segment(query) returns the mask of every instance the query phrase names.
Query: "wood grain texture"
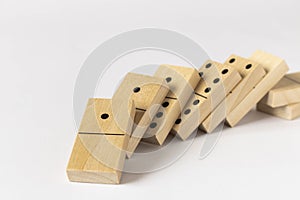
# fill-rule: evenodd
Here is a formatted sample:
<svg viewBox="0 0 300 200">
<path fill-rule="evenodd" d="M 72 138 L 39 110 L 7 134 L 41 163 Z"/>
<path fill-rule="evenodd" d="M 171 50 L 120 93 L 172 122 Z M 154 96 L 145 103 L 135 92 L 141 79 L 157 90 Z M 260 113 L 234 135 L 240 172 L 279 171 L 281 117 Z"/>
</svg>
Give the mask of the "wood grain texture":
<svg viewBox="0 0 300 200">
<path fill-rule="evenodd" d="M 257 110 L 263 112 L 280 118 L 289 120 L 293 120 L 299 117 L 300 117 L 300 103 L 297 103 L 284 106 L 273 108 L 267 105 L 262 102 L 259 102 L 257 105 Z"/>
<path fill-rule="evenodd" d="M 155 116 L 149 127 L 146 132 L 143 141 L 157 144 L 162 145 L 167 137 L 179 115 L 192 94 L 200 79 L 200 77 L 197 70 L 193 68 L 183 67 L 179 66 L 165 65 L 161 65 L 156 72 L 154 76 L 159 77 L 165 79 L 168 86 L 170 90 Z"/>
<path fill-rule="evenodd" d="M 126 156 L 125 148 L 128 141 L 129 135 L 108 135 L 86 134 L 78 134 L 72 152 L 67 169 L 67 174 L 70 181 L 76 182 L 99 183 L 116 184 L 120 183 L 122 171 Z"/>
<path fill-rule="evenodd" d="M 96 183 L 107 183 L 116 184 L 120 183 L 121 176 L 126 156 L 126 151 L 130 134 L 132 129 L 135 110 L 134 103 L 131 101 L 127 102 L 126 113 L 121 113 L 122 109 L 114 109 L 113 107 L 123 106 L 120 104 L 113 104 L 111 99 L 89 99 L 81 124 L 72 152 L 67 169 L 67 174 L 70 181 Z M 115 117 L 119 115 L 123 117 L 121 118 Z M 119 128 L 123 125 L 128 127 Z M 124 121 L 115 121 L 121 119 Z M 104 113 L 106 117 L 102 117 Z"/>
<path fill-rule="evenodd" d="M 220 103 L 217 107 L 203 122 L 199 128 L 204 131 L 209 133 L 213 131 L 218 125 L 224 121 L 226 117 L 237 105 L 243 101 L 243 100 L 254 87 L 262 80 L 266 73 L 262 66 L 255 62 L 245 58 L 235 55 L 231 55 L 224 64 L 234 67 L 238 71 L 242 78 L 242 79 L 238 84 L 227 96 L 225 100 Z"/>
<path fill-rule="evenodd" d="M 261 102 L 273 108 L 279 107 L 292 104 L 299 103 L 300 103 L 300 73 L 298 72 L 296 73 L 288 74 L 283 77 L 264 97 L 260 102 Z"/>
<path fill-rule="evenodd" d="M 227 115 L 226 120 L 227 124 L 231 127 L 234 127 L 267 93 L 273 87 L 279 82 L 288 70 L 288 67 L 284 60 L 271 54 L 261 51 L 255 51 L 249 59 L 259 64 L 263 67 L 266 72 L 266 74 L 264 77 L 246 97 Z"/>
<path fill-rule="evenodd" d="M 113 97 L 117 102 L 127 102 L 131 99 L 135 105 L 137 110 L 144 111 L 139 120 L 138 124 L 134 128 L 129 140 L 127 148 L 127 155 L 130 159 L 138 145 L 143 137 L 159 107 L 159 106 L 165 98 L 169 91 L 164 79 L 150 76 L 132 73 L 128 73 L 123 80 Z"/>
<path fill-rule="evenodd" d="M 200 75 L 201 73 L 202 78 L 199 83 L 195 90 L 195 92 L 189 100 L 182 112 L 181 116 L 177 119 L 177 123 L 173 126 L 172 131 L 178 134 L 181 139 L 185 140 L 191 135 L 194 130 L 196 130 L 203 121 L 214 109 L 219 103 L 223 101 L 228 93 L 232 90 L 241 79 L 241 77 L 237 71 L 233 67 L 225 65 L 212 61 L 207 61 L 199 70 Z"/>
<path fill-rule="evenodd" d="M 294 72 L 296 73 L 291 73 L 286 75 L 286 79 L 287 78 L 296 82 L 299 84 L 300 84 L 300 72 Z"/>
</svg>

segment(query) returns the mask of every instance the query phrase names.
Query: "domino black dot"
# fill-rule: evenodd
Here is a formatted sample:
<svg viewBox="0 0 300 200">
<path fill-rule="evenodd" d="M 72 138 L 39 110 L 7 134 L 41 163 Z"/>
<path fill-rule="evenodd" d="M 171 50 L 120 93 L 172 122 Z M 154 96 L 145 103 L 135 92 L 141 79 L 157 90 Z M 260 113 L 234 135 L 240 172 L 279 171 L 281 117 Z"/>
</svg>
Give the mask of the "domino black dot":
<svg viewBox="0 0 300 200">
<path fill-rule="evenodd" d="M 184 112 L 185 115 L 188 115 L 191 111 L 191 109 L 186 109 Z"/>
<path fill-rule="evenodd" d="M 233 58 L 229 60 L 229 63 L 233 63 L 237 60 L 234 58 Z"/>
<path fill-rule="evenodd" d="M 228 69 L 224 69 L 223 71 L 222 69 L 222 74 L 227 74 L 229 70 Z"/>
<path fill-rule="evenodd" d="M 209 93 L 211 90 L 210 86 L 209 88 L 208 86 L 204 91 L 205 93 Z"/>
<path fill-rule="evenodd" d="M 213 80 L 213 84 L 214 82 L 215 84 L 219 82 L 220 80 L 221 79 L 217 78 Z"/>
<path fill-rule="evenodd" d="M 207 63 L 209 64 L 205 64 L 207 65 L 204 67 L 209 68 L 213 65 L 211 63 Z"/>
<path fill-rule="evenodd" d="M 199 72 L 199 76 L 202 77 L 203 77 L 204 73 L 203 72 Z"/>
<path fill-rule="evenodd" d="M 105 113 L 104 112 L 101 116 L 102 119 L 107 119 L 109 116 L 109 114 Z"/>
<path fill-rule="evenodd" d="M 169 102 L 165 102 L 161 105 L 164 107 L 168 107 L 169 106 Z"/>
<path fill-rule="evenodd" d="M 171 77 L 167 77 L 166 80 L 167 83 L 171 82 L 172 78 Z"/>
<path fill-rule="evenodd" d="M 154 122 L 150 124 L 150 128 L 155 128 L 157 125 L 158 124 Z"/>
<path fill-rule="evenodd" d="M 175 122 L 175 124 L 180 124 L 182 120 L 181 119 L 177 119 Z"/>
<path fill-rule="evenodd" d="M 246 69 L 250 69 L 252 66 L 252 64 L 249 64 L 245 66 Z"/>
<path fill-rule="evenodd" d="M 196 105 L 200 103 L 200 100 L 197 99 L 193 101 L 193 105 Z"/>
<path fill-rule="evenodd" d="M 140 87 L 135 87 L 133 90 L 134 93 L 138 93 L 140 91 Z"/>
<path fill-rule="evenodd" d="M 162 112 L 158 112 L 156 115 L 157 118 L 159 118 L 163 116 L 163 113 Z"/>
</svg>

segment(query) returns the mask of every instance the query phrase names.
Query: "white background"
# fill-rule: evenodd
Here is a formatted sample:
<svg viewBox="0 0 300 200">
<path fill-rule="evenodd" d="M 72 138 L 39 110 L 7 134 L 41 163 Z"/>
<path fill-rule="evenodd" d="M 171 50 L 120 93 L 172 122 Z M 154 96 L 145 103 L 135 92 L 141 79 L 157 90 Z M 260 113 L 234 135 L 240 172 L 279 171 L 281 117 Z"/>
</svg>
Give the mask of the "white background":
<svg viewBox="0 0 300 200">
<path fill-rule="evenodd" d="M 0 110 L 1 131 L 0 150 L 0 199 L 158 199 L 162 198 L 173 199 L 184 199 L 190 198 L 206 199 L 299 199 L 300 173 L 300 148 L 299 119 L 294 121 L 286 121 L 253 111 L 235 128 L 224 130 L 221 139 L 212 153 L 205 160 L 199 160 L 200 143 L 205 137 L 199 136 L 194 144 L 182 158 L 170 167 L 154 173 L 136 175 L 125 174 L 121 185 L 100 185 L 69 183 L 65 171 L 76 133 L 76 127 L 73 119 L 72 98 L 75 81 L 81 65 L 92 50 L 107 39 L 122 32 L 137 28 L 152 27 L 174 30 L 191 38 L 201 45 L 214 60 L 224 61 L 232 52 L 247 57 L 256 49 L 262 49 L 286 59 L 292 71 L 300 70 L 300 23 L 300 6 L 298 0 L 248 1 L 231 0 L 223 1 L 190 1 L 160 0 L 143 1 L 139 0 L 121 1 L 112 0 L 100 1 L 55 0 L 43 1 L 0 0 L 0 64 L 1 68 L 0 79 L 1 99 Z"/>
</svg>

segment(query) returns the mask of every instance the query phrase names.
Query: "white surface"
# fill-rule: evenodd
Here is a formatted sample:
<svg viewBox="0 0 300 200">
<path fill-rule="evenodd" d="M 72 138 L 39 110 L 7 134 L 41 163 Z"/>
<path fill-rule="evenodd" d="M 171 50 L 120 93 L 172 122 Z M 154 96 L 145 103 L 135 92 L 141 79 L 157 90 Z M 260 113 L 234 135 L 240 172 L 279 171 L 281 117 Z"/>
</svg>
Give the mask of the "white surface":
<svg viewBox="0 0 300 200">
<path fill-rule="evenodd" d="M 182 158 L 170 167 L 155 173 L 136 175 L 125 174 L 123 178 L 124 184 L 116 186 L 68 183 L 65 171 L 75 136 L 75 129 L 72 110 L 72 96 L 74 84 L 81 65 L 90 52 L 99 44 L 112 36 L 124 31 L 145 27 L 153 27 L 171 29 L 187 35 L 202 45 L 213 59 L 223 61 L 233 52 L 248 57 L 255 49 L 262 49 L 285 58 L 293 71 L 300 70 L 299 52 L 300 48 L 299 1 L 294 0 L 278 1 L 263 1 L 253 0 L 245 2 L 236 0 L 222 1 L 177 1 L 173 0 L 163 1 L 154 0 L 146 2 L 138 0 L 124 1 L 34 1 L 0 0 L 0 59 L 1 73 L 0 81 L 1 95 L 0 188 L 0 199 L 157 199 L 161 197 L 169 199 L 185 199 L 189 197 L 201 199 L 299 199 L 300 169 L 300 133 L 300 119 L 293 121 L 280 120 L 261 113 L 251 112 L 237 128 L 225 129 L 221 138 L 213 152 L 204 160 L 198 160 L 200 149 L 198 145 L 204 138 L 200 135 L 194 144 Z"/>
</svg>

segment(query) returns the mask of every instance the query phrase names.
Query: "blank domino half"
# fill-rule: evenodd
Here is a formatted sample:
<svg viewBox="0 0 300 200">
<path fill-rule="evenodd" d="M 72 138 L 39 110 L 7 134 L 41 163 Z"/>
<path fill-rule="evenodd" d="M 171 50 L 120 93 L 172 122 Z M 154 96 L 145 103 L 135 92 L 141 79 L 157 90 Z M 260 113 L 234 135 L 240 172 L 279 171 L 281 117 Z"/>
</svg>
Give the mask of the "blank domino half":
<svg viewBox="0 0 300 200">
<path fill-rule="evenodd" d="M 203 122 L 200 127 L 202 131 L 208 132 L 212 132 L 221 122 L 225 120 L 226 116 L 240 103 L 243 101 L 243 100 L 254 87 L 262 80 L 266 73 L 261 65 L 253 61 L 241 57 L 236 55 L 231 55 L 224 64 L 230 65 L 238 71 L 242 77 L 242 79 L 236 87 L 230 92 L 226 98 Z"/>
<path fill-rule="evenodd" d="M 101 183 L 116 184 L 120 183 L 121 176 L 126 156 L 126 149 L 133 124 L 132 118 L 134 118 L 135 110 L 133 103 L 127 101 L 126 109 L 126 113 L 123 113 L 119 103 L 119 105 L 112 105 L 112 100 L 108 99 L 89 99 L 75 142 L 67 168 L 67 174 L 70 181 L 78 182 Z M 119 112 L 113 111 L 113 106 L 119 107 Z M 118 116 L 122 116 L 122 118 L 118 118 Z M 120 119 L 123 121 L 116 121 Z"/>
<path fill-rule="evenodd" d="M 242 101 L 227 115 L 226 120 L 227 124 L 231 127 L 234 127 L 267 93 L 273 87 L 279 82 L 288 70 L 288 67 L 284 60 L 271 54 L 261 51 L 257 51 L 248 59 L 255 62 L 259 64 L 263 67 L 266 72 L 266 74 L 264 77 Z"/>
<path fill-rule="evenodd" d="M 143 140 L 144 141 L 162 145 L 171 130 L 182 110 L 192 94 L 200 79 L 200 77 L 197 70 L 193 68 L 182 67 L 178 66 L 166 65 L 161 65 L 156 72 L 154 76 L 165 79 L 168 86 L 170 90 L 158 111 L 155 116 L 148 129 Z"/>
<path fill-rule="evenodd" d="M 284 106 L 291 104 L 293 104 L 300 103 L 300 72 L 289 74 L 288 74 L 283 77 L 279 82 L 279 83 L 272 88 L 268 93 L 268 94 L 259 102 L 267 105 L 270 107 L 274 108 Z"/>
<path fill-rule="evenodd" d="M 297 118 L 300 117 L 300 103 L 297 103 L 288 105 L 275 108 L 273 108 L 261 102 L 257 104 L 257 110 L 274 116 L 289 120 L 292 120 Z"/>
<path fill-rule="evenodd" d="M 127 102 L 132 100 L 136 106 L 137 114 L 134 120 L 136 125 L 133 127 L 133 131 L 130 137 L 127 149 L 127 156 L 131 157 L 144 135 L 159 107 L 165 98 L 169 90 L 166 84 L 164 79 L 150 76 L 132 73 L 128 73 L 125 77 L 117 90 L 114 95 L 113 98 L 117 103 L 122 102 Z"/>
<path fill-rule="evenodd" d="M 202 78 L 196 88 L 194 94 L 189 100 L 184 109 L 180 117 L 176 121 L 173 127 L 172 131 L 178 134 L 180 138 L 184 140 L 188 138 L 199 126 L 202 122 L 214 109 L 219 103 L 223 101 L 228 93 L 238 84 L 241 79 L 241 77 L 237 71 L 233 67 L 225 65 L 212 61 L 208 61 L 199 69 L 199 73 Z"/>
</svg>

